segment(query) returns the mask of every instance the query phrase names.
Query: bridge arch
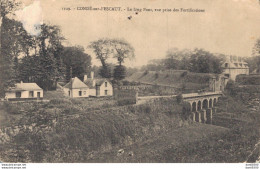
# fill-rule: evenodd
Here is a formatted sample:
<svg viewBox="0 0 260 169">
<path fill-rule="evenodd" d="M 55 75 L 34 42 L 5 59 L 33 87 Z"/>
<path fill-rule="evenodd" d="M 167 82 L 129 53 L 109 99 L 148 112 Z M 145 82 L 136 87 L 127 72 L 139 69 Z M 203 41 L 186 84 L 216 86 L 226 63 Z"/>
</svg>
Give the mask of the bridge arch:
<svg viewBox="0 0 260 169">
<path fill-rule="evenodd" d="M 208 99 L 204 99 L 202 103 L 202 107 L 203 109 L 207 109 L 209 107 L 208 104 Z"/>
<path fill-rule="evenodd" d="M 215 98 L 214 97 L 213 105 L 215 105 L 217 103 L 217 99 Z"/>
<path fill-rule="evenodd" d="M 211 97 L 209 100 L 209 108 L 212 108 L 213 107 L 213 103 Z"/>
<path fill-rule="evenodd" d="M 195 112 L 197 110 L 196 106 L 197 108 L 196 102 L 193 102 L 192 105 L 192 112 Z"/>
<path fill-rule="evenodd" d="M 197 110 L 201 110 L 201 104 L 202 106 L 200 99 L 197 104 Z"/>
</svg>

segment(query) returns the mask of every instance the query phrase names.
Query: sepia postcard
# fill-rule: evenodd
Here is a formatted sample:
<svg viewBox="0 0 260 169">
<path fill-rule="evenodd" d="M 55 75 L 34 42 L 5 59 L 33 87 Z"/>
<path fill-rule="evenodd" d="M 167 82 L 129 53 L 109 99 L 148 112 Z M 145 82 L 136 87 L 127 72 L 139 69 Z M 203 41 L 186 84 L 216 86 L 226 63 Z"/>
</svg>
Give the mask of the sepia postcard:
<svg viewBox="0 0 260 169">
<path fill-rule="evenodd" d="M 49 164 L 48 168 L 81 168 L 90 163 L 113 163 L 132 168 L 131 164 L 138 163 L 150 168 L 155 166 L 146 163 L 159 163 L 161 168 L 167 163 L 176 168 L 189 164 L 191 168 L 233 168 L 258 169 L 260 158 L 260 0 L 254 0 L 97 0 L 1 0 L 1 11 L 0 27 L 1 31 L 0 56 L 0 161 L 1 169 L 15 169 L 38 168 L 45 164 Z"/>
</svg>

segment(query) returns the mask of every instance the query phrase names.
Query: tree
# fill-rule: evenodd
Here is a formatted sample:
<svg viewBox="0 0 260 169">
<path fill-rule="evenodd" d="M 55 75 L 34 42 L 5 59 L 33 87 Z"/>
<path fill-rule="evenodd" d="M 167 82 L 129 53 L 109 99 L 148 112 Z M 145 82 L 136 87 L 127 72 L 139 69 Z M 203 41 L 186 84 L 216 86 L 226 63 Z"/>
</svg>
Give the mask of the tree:
<svg viewBox="0 0 260 169">
<path fill-rule="evenodd" d="M 91 66 L 91 56 L 85 53 L 84 52 L 84 48 L 80 46 L 73 46 L 71 47 L 65 47 L 62 53 L 62 58 L 66 71 L 66 80 L 68 81 L 73 77 L 78 77 L 82 79 L 85 73 L 90 72 Z M 70 77 L 70 67 L 72 70 L 72 77 Z"/>
<path fill-rule="evenodd" d="M 96 41 L 91 42 L 89 46 L 88 47 L 92 49 L 93 49 L 94 53 L 96 54 L 96 58 L 100 60 L 102 65 L 102 69 L 100 71 L 100 75 L 105 78 L 110 78 L 111 76 L 110 68 L 109 67 L 106 61 L 112 53 L 112 48 L 111 43 L 112 45 L 112 41 L 111 39 L 103 38 L 105 39 L 100 39 Z"/>
<path fill-rule="evenodd" d="M 114 70 L 114 75 L 113 76 L 115 80 L 123 80 L 125 78 L 126 74 L 126 70 L 125 66 L 121 65 L 117 65 Z"/>
<path fill-rule="evenodd" d="M 252 50 L 252 57 L 246 59 L 247 64 L 248 63 L 250 70 L 250 72 L 255 71 L 255 73 L 260 73 L 260 39 L 258 39 L 255 44 Z"/>
<path fill-rule="evenodd" d="M 135 56 L 134 49 L 129 43 L 122 39 L 113 39 L 112 42 L 113 50 L 112 50 L 114 54 L 113 57 L 117 59 L 119 66 L 121 66 L 123 62 L 124 64 L 125 59 L 133 59 Z"/>
<path fill-rule="evenodd" d="M 167 69 L 187 70 L 189 66 L 189 63 L 190 57 L 192 53 L 189 49 L 180 50 L 177 48 L 172 48 L 167 51 L 166 58 L 164 61 L 165 67 Z"/>
<path fill-rule="evenodd" d="M 215 56 L 211 53 L 202 49 L 195 49 L 193 54 L 191 56 L 190 61 L 190 65 L 189 69 L 191 72 L 204 73 L 218 73 L 216 74 L 222 73 L 221 60 L 221 59 Z"/>
<path fill-rule="evenodd" d="M 122 39 L 114 39 L 111 41 L 112 43 L 113 50 L 112 48 L 113 54 L 113 58 L 116 58 L 118 63 L 114 70 L 114 74 L 113 75 L 115 80 L 121 80 L 125 78 L 126 74 L 126 68 L 121 64 L 124 63 L 125 59 L 133 59 L 135 56 L 134 49 L 129 43 Z"/>
<path fill-rule="evenodd" d="M 15 45 L 15 44 L 10 43 L 10 32 L 12 32 L 12 29 L 10 29 L 10 25 L 9 21 L 10 21 L 7 16 L 11 14 L 12 15 L 15 10 L 19 7 L 19 3 L 15 2 L 15 0 L 1 0 L 0 5 L 0 56 L 0 97 L 5 95 L 4 94 L 4 90 L 9 86 L 15 85 L 14 84 L 15 79 L 13 67 L 14 65 L 13 61 L 14 57 L 12 57 L 12 53 L 13 51 L 9 49 Z M 11 45 L 12 46 L 7 46 L 7 44 Z M 4 42 L 6 43 L 1 43 Z"/>
</svg>

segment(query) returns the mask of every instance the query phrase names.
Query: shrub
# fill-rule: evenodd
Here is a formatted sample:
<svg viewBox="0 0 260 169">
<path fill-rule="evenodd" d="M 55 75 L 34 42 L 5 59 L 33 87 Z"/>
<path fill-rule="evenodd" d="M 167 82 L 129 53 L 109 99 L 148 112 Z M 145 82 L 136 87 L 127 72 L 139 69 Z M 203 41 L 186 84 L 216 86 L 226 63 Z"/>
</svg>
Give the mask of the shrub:
<svg viewBox="0 0 260 169">
<path fill-rule="evenodd" d="M 69 103 L 70 105 L 71 101 L 67 99 L 53 99 L 51 100 L 50 100 L 49 104 L 59 105 L 60 104 L 68 104 Z"/>
<path fill-rule="evenodd" d="M 180 104 L 183 100 L 182 94 L 180 94 L 176 96 L 177 103 L 179 103 Z"/>
<path fill-rule="evenodd" d="M 157 71 L 155 74 L 155 79 L 158 79 L 159 77 L 159 73 Z"/>
<path fill-rule="evenodd" d="M 19 104 L 15 104 L 4 102 L 4 105 L 3 106 L 5 111 L 11 114 L 19 114 L 20 106 L 17 105 Z"/>
<path fill-rule="evenodd" d="M 236 96 L 239 90 L 238 86 L 234 81 L 230 80 L 229 80 L 226 86 L 226 89 L 229 94 L 229 95 L 234 96 Z"/>
</svg>

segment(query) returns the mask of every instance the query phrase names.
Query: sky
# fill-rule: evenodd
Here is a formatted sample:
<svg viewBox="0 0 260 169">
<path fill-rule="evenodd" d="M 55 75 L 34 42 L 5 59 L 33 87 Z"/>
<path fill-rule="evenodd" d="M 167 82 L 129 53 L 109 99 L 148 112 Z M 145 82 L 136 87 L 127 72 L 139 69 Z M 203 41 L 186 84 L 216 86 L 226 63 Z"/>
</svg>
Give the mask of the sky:
<svg viewBox="0 0 260 169">
<path fill-rule="evenodd" d="M 133 67 L 147 64 L 149 60 L 164 58 L 168 49 L 173 48 L 186 49 L 202 48 L 213 53 L 221 53 L 229 55 L 247 56 L 251 56 L 253 47 L 256 39 L 260 38 L 260 4 L 258 0 L 179 0 L 133 0 L 129 1 L 125 0 L 22 0 L 23 8 L 16 13 L 19 20 L 23 22 L 25 29 L 33 35 L 39 34 L 38 30 L 33 27 L 43 23 L 51 24 L 60 26 L 63 36 L 67 39 L 63 44 L 70 45 L 80 45 L 84 47 L 86 52 L 92 56 L 92 61 L 94 65 L 100 65 L 99 61 L 95 59 L 94 53 L 87 47 L 90 42 L 103 38 L 122 38 L 129 42 L 135 49 L 135 59 L 130 61 L 126 61 L 125 65 Z M 127 11 L 127 7 L 141 9 L 145 8 L 154 9 L 175 9 L 185 8 L 202 9 L 206 12 L 150 12 L 142 11 L 137 14 L 133 11 Z M 73 9 L 78 7 L 121 7 L 122 11 L 99 11 L 75 10 Z M 61 9 L 69 7 L 73 10 L 68 11 Z M 127 18 L 131 16 L 130 20 Z"/>
</svg>

